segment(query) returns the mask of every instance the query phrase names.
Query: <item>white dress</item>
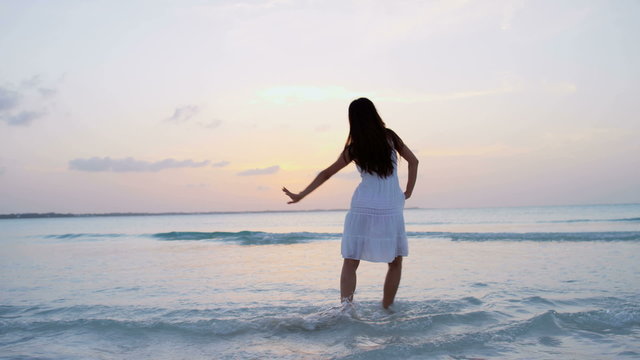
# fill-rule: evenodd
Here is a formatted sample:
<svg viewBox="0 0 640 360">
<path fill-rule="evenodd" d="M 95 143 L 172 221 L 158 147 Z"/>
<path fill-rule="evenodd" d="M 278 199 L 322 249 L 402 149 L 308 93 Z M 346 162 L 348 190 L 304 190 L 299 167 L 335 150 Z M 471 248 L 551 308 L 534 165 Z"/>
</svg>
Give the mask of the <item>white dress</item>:
<svg viewBox="0 0 640 360">
<path fill-rule="evenodd" d="M 376 174 L 370 174 L 357 167 L 362 179 L 353 195 L 350 209 L 346 216 L 341 246 L 342 258 L 380 262 L 392 262 L 396 256 L 408 256 L 408 246 L 403 215 L 405 197 L 400 187 L 397 172 L 397 157 L 396 152 L 392 150 L 392 159 L 394 166 L 393 174 L 385 178 L 381 178 Z"/>
</svg>

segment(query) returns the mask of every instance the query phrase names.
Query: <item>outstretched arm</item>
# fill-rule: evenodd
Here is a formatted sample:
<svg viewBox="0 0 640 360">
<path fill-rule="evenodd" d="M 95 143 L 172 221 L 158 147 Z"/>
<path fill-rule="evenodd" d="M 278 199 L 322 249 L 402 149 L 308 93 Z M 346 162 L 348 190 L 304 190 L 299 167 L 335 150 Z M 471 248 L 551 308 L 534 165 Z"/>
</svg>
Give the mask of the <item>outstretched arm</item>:
<svg viewBox="0 0 640 360">
<path fill-rule="evenodd" d="M 413 153 L 406 145 L 402 144 L 402 147 L 398 150 L 400 155 L 408 162 L 408 179 L 405 192 L 405 200 L 411 197 L 416 182 L 417 176 L 417 172 L 419 160 L 417 158 Z"/>
<path fill-rule="evenodd" d="M 330 178 L 336 173 L 350 163 L 351 159 L 346 149 L 333 164 L 327 168 L 321 171 L 311 183 L 301 192 L 296 194 L 291 192 L 285 187 L 282 188 L 282 190 L 285 194 L 292 199 L 287 203 L 290 204 L 295 203 L 301 200 L 321 185 Z"/>
</svg>

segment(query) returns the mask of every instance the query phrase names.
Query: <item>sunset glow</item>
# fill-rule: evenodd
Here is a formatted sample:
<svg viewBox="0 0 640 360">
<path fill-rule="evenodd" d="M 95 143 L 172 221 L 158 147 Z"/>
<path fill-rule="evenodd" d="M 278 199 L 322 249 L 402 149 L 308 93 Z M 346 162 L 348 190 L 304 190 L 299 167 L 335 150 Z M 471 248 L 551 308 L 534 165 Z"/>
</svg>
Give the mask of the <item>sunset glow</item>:
<svg viewBox="0 0 640 360">
<path fill-rule="evenodd" d="M 640 101 L 640 3 L 632 1 L 403 1 L 191 1 L 173 2 L 137 1 L 79 2 L 2 1 L 0 7 L 0 213 L 27 212 L 110 212 L 221 211 L 347 208 L 352 191 L 360 179 L 352 164 L 303 202 L 289 207 L 279 189 L 284 185 L 298 191 L 339 155 L 348 134 L 347 108 L 351 100 L 363 96 L 371 98 L 388 126 L 396 131 L 421 160 L 417 187 L 406 207 L 467 207 L 640 202 Z M 406 176 L 406 162 L 400 174 Z"/>
</svg>

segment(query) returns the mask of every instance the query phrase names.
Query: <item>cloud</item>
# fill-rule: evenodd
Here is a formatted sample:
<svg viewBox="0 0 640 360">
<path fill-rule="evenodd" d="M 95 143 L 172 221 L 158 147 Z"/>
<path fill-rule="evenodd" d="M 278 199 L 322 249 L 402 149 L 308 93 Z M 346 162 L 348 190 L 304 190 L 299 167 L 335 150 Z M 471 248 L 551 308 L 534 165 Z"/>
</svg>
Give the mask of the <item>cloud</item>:
<svg viewBox="0 0 640 360">
<path fill-rule="evenodd" d="M 42 117 L 45 113 L 30 111 L 23 111 L 17 114 L 13 115 L 0 116 L 0 119 L 6 121 L 8 125 L 19 126 L 27 126 L 31 124 L 35 119 Z"/>
<path fill-rule="evenodd" d="M 214 119 L 210 121 L 205 123 L 206 122 L 199 122 L 198 124 L 203 127 L 212 129 L 215 128 L 219 127 L 222 123 L 222 120 L 216 119 Z"/>
<path fill-rule="evenodd" d="M 41 87 L 39 88 L 38 89 L 38 93 L 43 97 L 47 98 L 52 96 L 56 94 L 58 90 L 54 89 L 42 87 Z"/>
<path fill-rule="evenodd" d="M 185 122 L 197 115 L 199 111 L 199 107 L 195 105 L 185 105 L 175 109 L 173 115 L 166 119 L 167 121 L 181 123 Z"/>
<path fill-rule="evenodd" d="M 56 88 L 39 86 L 44 82 L 39 74 L 28 79 L 22 81 L 19 86 L 13 89 L 5 87 L 0 87 L 0 121 L 4 121 L 11 126 L 28 126 L 35 120 L 42 117 L 48 113 L 46 106 L 51 99 L 57 92 Z"/>
<path fill-rule="evenodd" d="M 6 168 L 4 166 L 0 166 L 0 175 L 2 175 L 6 172 Z"/>
<path fill-rule="evenodd" d="M 29 89 L 31 88 L 35 88 L 37 86 L 42 83 L 42 76 L 38 74 L 39 75 L 35 75 L 28 79 L 22 80 L 21 85 L 21 87 Z"/>
<path fill-rule="evenodd" d="M 198 162 L 191 160 L 182 160 L 166 159 L 154 162 L 139 160 L 130 157 L 119 159 L 112 159 L 109 157 L 93 157 L 85 159 L 74 159 L 69 161 L 69 169 L 78 171 L 97 172 L 155 172 L 167 169 L 176 168 L 193 168 L 205 166 L 209 164 L 208 160 Z"/>
<path fill-rule="evenodd" d="M 237 175 L 241 176 L 245 176 L 262 175 L 273 174 L 279 171 L 281 166 L 275 165 L 265 168 L 250 169 L 239 172 Z"/>
<path fill-rule="evenodd" d="M 222 161 L 214 163 L 213 162 L 212 167 L 224 167 L 230 164 L 230 162 L 228 161 Z"/>
<path fill-rule="evenodd" d="M 19 95 L 17 92 L 1 87 L 0 88 L 0 114 L 6 111 L 9 111 L 13 109 L 18 105 L 19 101 Z"/>
</svg>

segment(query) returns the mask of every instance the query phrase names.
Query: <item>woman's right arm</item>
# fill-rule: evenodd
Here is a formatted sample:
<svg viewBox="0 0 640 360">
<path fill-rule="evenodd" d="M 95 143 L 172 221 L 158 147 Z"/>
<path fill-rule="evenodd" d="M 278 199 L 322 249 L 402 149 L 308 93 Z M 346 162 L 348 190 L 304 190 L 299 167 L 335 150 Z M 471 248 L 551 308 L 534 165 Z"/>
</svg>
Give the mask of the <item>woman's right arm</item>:
<svg viewBox="0 0 640 360">
<path fill-rule="evenodd" d="M 345 149 L 334 163 L 327 168 L 321 171 L 316 177 L 304 190 L 299 193 L 293 193 L 289 191 L 286 187 L 282 187 L 282 191 L 292 199 L 287 203 L 289 204 L 296 203 L 301 200 L 321 185 L 332 176 L 351 162 L 351 158 L 348 151 Z"/>
<path fill-rule="evenodd" d="M 403 143 L 402 144 L 400 149 L 398 149 L 399 154 L 408 162 L 408 179 L 405 192 L 405 200 L 411 197 L 416 181 L 417 177 L 417 173 L 419 161 L 412 151 Z"/>
</svg>

